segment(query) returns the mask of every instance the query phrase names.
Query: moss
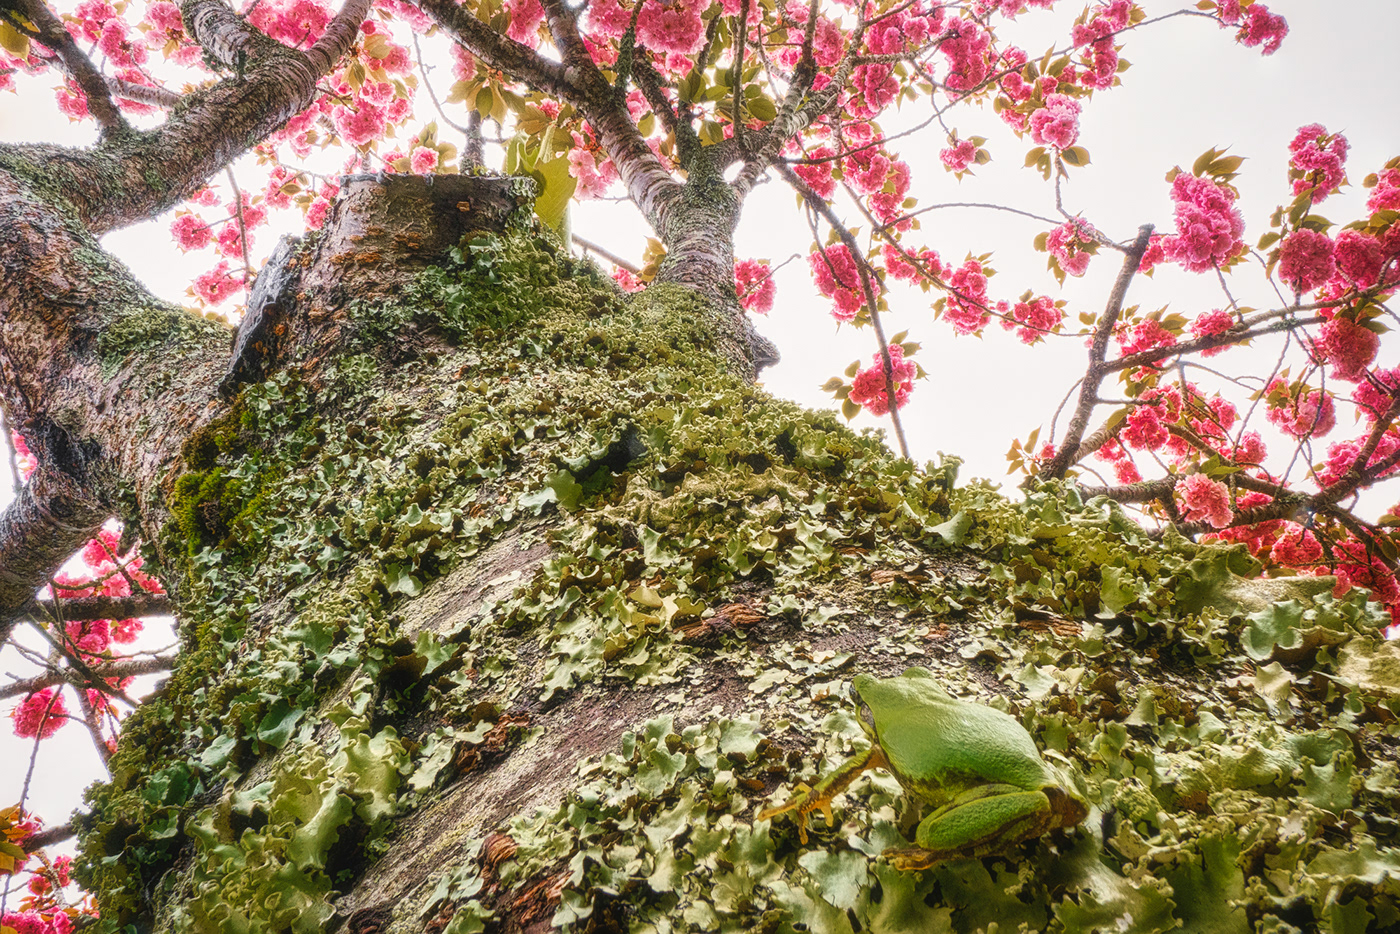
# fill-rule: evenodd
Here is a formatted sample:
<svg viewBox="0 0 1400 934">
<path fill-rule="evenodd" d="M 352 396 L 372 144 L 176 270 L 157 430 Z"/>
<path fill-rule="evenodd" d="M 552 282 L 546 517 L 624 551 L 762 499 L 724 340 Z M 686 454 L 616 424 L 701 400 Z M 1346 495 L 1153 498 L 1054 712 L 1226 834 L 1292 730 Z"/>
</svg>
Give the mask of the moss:
<svg viewBox="0 0 1400 934">
<path fill-rule="evenodd" d="M 133 353 L 153 351 L 186 341 L 206 340 L 227 333 L 227 329 L 193 314 L 187 310 L 166 306 L 128 308 L 108 324 L 99 337 L 98 348 L 105 374 L 113 372 Z"/>
</svg>

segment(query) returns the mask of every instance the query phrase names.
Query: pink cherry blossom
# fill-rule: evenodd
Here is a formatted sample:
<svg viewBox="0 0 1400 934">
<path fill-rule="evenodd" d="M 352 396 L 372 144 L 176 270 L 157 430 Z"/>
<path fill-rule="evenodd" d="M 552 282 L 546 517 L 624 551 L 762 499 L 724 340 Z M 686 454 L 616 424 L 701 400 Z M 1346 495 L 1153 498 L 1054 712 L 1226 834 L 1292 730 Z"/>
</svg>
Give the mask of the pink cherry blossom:
<svg viewBox="0 0 1400 934">
<path fill-rule="evenodd" d="M 200 299 L 211 305 L 220 305 L 243 286 L 242 279 L 229 272 L 229 263 L 222 259 L 215 268 L 197 277 L 193 289 Z"/>
<path fill-rule="evenodd" d="M 1267 448 L 1260 434 L 1256 431 L 1246 431 L 1237 445 L 1223 444 L 1217 450 L 1236 463 L 1246 465 L 1262 465 L 1267 455 Z"/>
<path fill-rule="evenodd" d="M 1288 235 L 1284 240 L 1279 252 L 1278 273 L 1283 282 L 1298 292 L 1308 292 L 1327 282 L 1336 271 L 1333 242 L 1325 234 L 1309 229 L 1299 229 Z"/>
<path fill-rule="evenodd" d="M 947 278 L 949 292 L 946 297 L 942 316 L 953 328 L 956 333 L 962 335 L 979 333 L 990 320 L 989 301 L 987 295 L 988 278 L 981 263 L 974 259 L 969 259 L 960 267 L 951 271 Z"/>
<path fill-rule="evenodd" d="M 1281 534 L 1271 550 L 1270 556 L 1273 561 L 1281 565 L 1292 568 L 1307 568 L 1317 564 L 1323 559 L 1323 549 L 1313 532 L 1293 523 L 1288 523 L 1286 530 Z"/>
<path fill-rule="evenodd" d="M 1335 427 L 1336 421 L 1335 405 L 1331 395 L 1319 389 L 1292 396 L 1288 382 L 1283 379 L 1276 379 L 1269 385 L 1268 394 L 1271 404 L 1267 414 L 1268 421 L 1280 430 L 1294 438 L 1323 437 Z"/>
<path fill-rule="evenodd" d="M 632 293 L 641 291 L 646 287 L 646 283 L 628 270 L 618 266 L 613 273 L 613 278 L 625 292 Z"/>
<path fill-rule="evenodd" d="M 885 267 L 889 276 L 898 280 L 909 281 L 916 281 L 922 278 L 943 279 L 951 270 L 945 270 L 938 253 L 927 248 L 909 254 L 908 260 L 894 244 L 886 244 L 883 249 Z"/>
<path fill-rule="evenodd" d="M 1066 274 L 1076 277 L 1082 276 L 1087 269 L 1091 256 L 1084 248 L 1095 244 L 1093 227 L 1081 218 L 1075 218 L 1051 230 L 1047 236 L 1046 249 Z"/>
<path fill-rule="evenodd" d="M 829 158 L 835 153 L 830 146 L 821 146 L 812 151 L 808 157 L 815 160 L 828 160 L 794 165 L 793 170 L 817 194 L 824 199 L 830 199 L 836 190 L 836 181 L 833 174 L 836 163 Z"/>
<path fill-rule="evenodd" d="M 1134 407 L 1125 420 L 1124 427 L 1120 434 L 1123 444 L 1136 449 L 1153 451 L 1161 449 L 1169 440 L 1169 432 L 1162 419 L 1163 413 L 1161 406 L 1146 404 Z"/>
<path fill-rule="evenodd" d="M 1176 234 L 1163 237 L 1160 243 L 1165 258 L 1181 265 L 1190 272 L 1202 272 L 1225 264 L 1243 252 L 1244 245 L 1241 239 L 1244 229 L 1243 218 L 1234 206 L 1234 194 L 1208 178 L 1194 176 L 1184 172 L 1177 174 L 1172 184 L 1172 197 L 1176 204 Z"/>
<path fill-rule="evenodd" d="M 411 171 L 416 174 L 431 174 L 438 165 L 439 154 L 436 149 L 422 146 L 418 146 L 413 149 L 410 156 L 410 163 Z"/>
<path fill-rule="evenodd" d="M 1199 339 L 1214 337 L 1228 333 L 1237 323 L 1235 317 L 1229 312 L 1217 309 L 1202 314 L 1195 319 L 1190 326 L 1190 330 L 1194 338 Z M 1226 344 L 1207 348 L 1201 351 L 1203 356 L 1210 357 L 1222 353 L 1233 345 Z"/>
<path fill-rule="evenodd" d="M 10 436 L 16 458 L 16 465 L 19 471 L 21 480 L 28 480 L 37 467 L 37 459 L 31 452 L 23 436 L 11 429 Z"/>
<path fill-rule="evenodd" d="M 648 49 L 657 52 L 671 52 L 689 55 L 699 50 L 704 42 L 704 25 L 700 16 L 701 9 L 697 9 L 695 4 L 678 3 L 673 7 L 664 5 L 656 0 L 638 0 L 644 4 L 637 18 L 636 32 L 638 41 Z"/>
<path fill-rule="evenodd" d="M 1367 548 L 1365 544 L 1352 540 L 1333 544 L 1333 553 L 1340 559 L 1332 570 L 1338 576 L 1338 584 L 1335 592 L 1342 592 L 1353 586 L 1369 589 L 1374 599 L 1381 603 L 1392 604 L 1400 600 L 1400 586 L 1392 570 L 1382 556 Z"/>
<path fill-rule="evenodd" d="M 201 249 L 209 245 L 213 238 L 209 226 L 197 215 L 190 212 L 177 216 L 170 229 L 175 241 L 183 251 Z"/>
<path fill-rule="evenodd" d="M 874 365 L 858 372 L 854 379 L 849 398 L 874 415 L 881 416 L 889 411 L 888 394 L 882 355 L 878 350 L 873 357 Z M 897 409 L 905 405 L 912 390 L 912 382 L 917 372 L 917 365 L 904 359 L 902 345 L 892 343 L 888 348 L 891 366 L 890 373 L 895 386 Z"/>
<path fill-rule="evenodd" d="M 946 169 L 955 173 L 967 171 L 974 161 L 977 153 L 977 145 L 970 140 L 957 140 L 951 147 L 940 150 L 940 158 Z"/>
<path fill-rule="evenodd" d="M 1374 212 L 1385 210 L 1400 210 L 1400 168 L 1386 168 L 1377 173 L 1377 183 L 1367 201 L 1367 210 Z"/>
<path fill-rule="evenodd" d="M 959 18 L 954 18 L 946 22 L 938 49 L 948 59 L 948 74 L 943 82 L 950 91 L 968 91 L 974 89 L 986 79 L 990 70 L 988 55 L 991 39 L 990 34 L 973 22 Z"/>
<path fill-rule="evenodd" d="M 1331 486 L 1346 477 L 1361 452 L 1363 441 L 1359 439 L 1334 443 L 1329 446 L 1326 459 L 1318 478 L 1320 485 L 1324 487 Z M 1381 436 L 1374 452 L 1367 463 L 1367 468 L 1374 468 L 1386 460 L 1400 448 L 1400 433 L 1393 427 Z M 1396 472 L 1396 466 L 1383 471 L 1383 475 L 1390 475 Z"/>
<path fill-rule="evenodd" d="M 1222 483 L 1200 473 L 1194 473 L 1177 482 L 1176 492 L 1181 502 L 1183 516 L 1189 521 L 1204 521 L 1217 529 L 1226 528 L 1233 520 L 1229 489 Z"/>
<path fill-rule="evenodd" d="M 588 200 L 605 196 L 609 188 L 618 178 L 617 170 L 611 160 L 603 157 L 601 162 L 597 161 L 601 154 L 586 148 L 575 148 L 568 153 L 571 174 L 578 182 L 575 194 L 581 200 Z"/>
<path fill-rule="evenodd" d="M 47 738 L 52 735 L 66 723 L 67 712 L 63 696 L 58 687 L 48 687 L 27 696 L 11 713 L 15 735 L 24 738 Z"/>
<path fill-rule="evenodd" d="M 1079 115 L 1082 108 L 1077 101 L 1062 94 L 1049 94 L 1045 100 L 1045 106 L 1030 115 L 1030 131 L 1034 142 L 1061 150 L 1067 149 L 1074 145 L 1079 131 Z"/>
<path fill-rule="evenodd" d="M 1336 239 L 1334 253 L 1337 269 L 1347 284 L 1363 290 L 1378 284 L 1386 258 L 1384 245 L 1376 238 L 1359 230 L 1343 230 Z"/>
<path fill-rule="evenodd" d="M 1290 176 L 1293 180 L 1293 191 L 1296 196 L 1310 191 L 1313 202 L 1320 202 L 1336 191 L 1345 180 L 1344 165 L 1348 149 L 1347 139 L 1340 134 L 1329 135 L 1321 124 L 1311 124 L 1301 128 L 1289 147 L 1293 155 L 1290 161 Z"/>
<path fill-rule="evenodd" d="M 1334 318 L 1323 324 L 1320 336 L 1315 343 L 1315 354 L 1319 359 L 1332 365 L 1334 378 L 1350 382 L 1358 381 L 1375 358 L 1379 345 L 1379 336 L 1374 332 L 1345 318 Z"/>
<path fill-rule="evenodd" d="M 836 244 L 809 254 L 809 263 L 815 283 L 822 295 L 833 298 L 832 314 L 838 321 L 847 322 L 852 321 L 864 306 L 863 285 L 855 262 L 845 244 Z"/>
<path fill-rule="evenodd" d="M 504 7 L 509 17 L 509 25 L 506 32 L 509 38 L 533 48 L 539 45 L 539 27 L 544 22 L 545 14 L 539 0 L 507 0 Z"/>
<path fill-rule="evenodd" d="M 115 9 L 103 0 L 84 0 L 75 7 L 73 14 L 74 21 L 67 23 L 68 30 L 76 38 L 80 37 L 90 44 L 97 44 L 106 23 L 117 16 Z"/>
<path fill-rule="evenodd" d="M 364 146 L 383 132 L 387 117 L 385 109 L 366 102 L 362 102 L 354 109 L 341 105 L 334 107 L 332 118 L 338 131 L 348 144 L 355 146 Z"/>
<path fill-rule="evenodd" d="M 309 228 L 318 229 L 323 225 L 331 204 L 331 202 L 327 196 L 318 196 L 312 200 L 307 210 L 306 221 Z"/>
<path fill-rule="evenodd" d="M 1149 318 L 1118 334 L 1123 356 L 1128 356 L 1158 347 L 1169 347 L 1177 342 L 1176 336 L 1162 326 L 1159 321 Z"/>
<path fill-rule="evenodd" d="M 1022 342 L 1030 346 L 1043 341 L 1046 335 L 1058 331 L 1064 317 L 1064 311 L 1047 296 L 1039 296 L 1026 301 L 1017 302 L 1012 307 L 1010 317 L 1002 320 L 1004 329 L 1017 329 L 1017 335 Z"/>
<path fill-rule="evenodd" d="M 1367 421 L 1373 423 L 1393 405 L 1396 396 L 1400 396 L 1400 367 L 1390 369 L 1378 370 L 1366 374 L 1353 391 L 1352 398 Z"/>
<path fill-rule="evenodd" d="M 1254 3 L 1245 11 L 1244 22 L 1238 34 L 1238 41 L 1247 47 L 1262 46 L 1262 54 L 1270 55 L 1279 48 L 1288 31 L 1286 20 L 1280 15 L 1272 14 L 1263 3 Z"/>
<path fill-rule="evenodd" d="M 321 38 L 332 16 L 329 6 L 317 0 L 265 0 L 250 6 L 247 16 L 250 22 L 278 41 L 290 46 L 304 49 L 309 47 Z"/>
<path fill-rule="evenodd" d="M 86 118 L 89 114 L 86 96 L 74 81 L 69 80 L 65 85 L 61 86 L 55 90 L 55 96 L 59 111 L 64 113 L 72 122 Z"/>
<path fill-rule="evenodd" d="M 741 305 L 745 310 L 761 314 L 765 314 L 771 310 L 776 290 L 776 284 L 771 275 L 771 268 L 766 261 L 748 259 L 735 262 L 735 288 Z"/>
</svg>

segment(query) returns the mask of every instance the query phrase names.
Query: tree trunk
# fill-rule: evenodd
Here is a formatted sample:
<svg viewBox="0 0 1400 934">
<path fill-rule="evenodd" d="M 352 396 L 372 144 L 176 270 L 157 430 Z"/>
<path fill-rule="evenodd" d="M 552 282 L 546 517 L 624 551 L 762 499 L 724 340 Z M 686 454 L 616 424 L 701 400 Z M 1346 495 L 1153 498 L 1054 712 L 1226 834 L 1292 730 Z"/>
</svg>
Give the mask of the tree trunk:
<svg viewBox="0 0 1400 934">
<path fill-rule="evenodd" d="M 353 179 L 326 232 L 281 251 L 260 282 L 232 365 L 204 364 L 180 398 L 203 413 L 161 443 L 180 454 L 136 462 L 122 481 L 143 492 L 127 501 L 180 605 L 181 663 L 163 690 L 128 720 L 108 783 L 89 792 L 80 871 L 110 930 L 291 931 L 757 930 L 1042 930 L 1241 930 L 1276 917 L 1275 929 L 1361 930 L 1356 919 L 1396 923 L 1395 774 L 1396 653 L 1378 639 L 1379 611 L 1354 594 L 1335 600 L 1301 580 L 1255 581 L 1241 552 L 1152 539 L 1106 501 L 1083 503 L 1072 489 L 1044 488 L 1015 506 L 982 485 L 954 488 L 955 460 L 920 473 L 877 441 L 754 389 L 733 353 L 746 339 L 711 290 L 664 281 L 631 298 L 530 223 L 527 192 L 508 179 Z M 878 855 L 907 841 L 919 806 L 878 770 L 837 801 L 834 826 L 754 819 L 866 740 L 841 684 L 860 672 L 891 676 L 913 663 L 932 669 L 950 692 L 1016 712 L 1068 787 L 1092 805 L 1089 821 L 986 857 L 901 873 Z M 113 346 L 102 360 L 121 375 L 152 343 Z"/>
</svg>

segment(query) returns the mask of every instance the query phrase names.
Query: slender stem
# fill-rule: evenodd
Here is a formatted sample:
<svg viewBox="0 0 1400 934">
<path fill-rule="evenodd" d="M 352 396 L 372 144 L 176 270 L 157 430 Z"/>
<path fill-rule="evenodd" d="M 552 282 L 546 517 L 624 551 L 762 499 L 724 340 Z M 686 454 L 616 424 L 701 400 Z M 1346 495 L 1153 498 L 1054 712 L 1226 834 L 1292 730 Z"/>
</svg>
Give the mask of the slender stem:
<svg viewBox="0 0 1400 934">
<path fill-rule="evenodd" d="M 1122 266 L 1094 335 L 1090 351 L 1090 360 L 1081 388 L 1078 403 L 1068 428 L 1064 442 L 1058 447 L 1046 473 L 1049 478 L 1062 479 L 1073 462 L 1078 459 L 1080 447 L 1092 411 L 1097 402 L 1099 387 L 1105 373 L 1104 365 L 1109 341 L 1122 310 L 1128 287 L 1137 271 L 1153 230 L 1152 225 L 1143 225 L 1139 230 L 1137 238 L 1127 251 Z"/>
</svg>

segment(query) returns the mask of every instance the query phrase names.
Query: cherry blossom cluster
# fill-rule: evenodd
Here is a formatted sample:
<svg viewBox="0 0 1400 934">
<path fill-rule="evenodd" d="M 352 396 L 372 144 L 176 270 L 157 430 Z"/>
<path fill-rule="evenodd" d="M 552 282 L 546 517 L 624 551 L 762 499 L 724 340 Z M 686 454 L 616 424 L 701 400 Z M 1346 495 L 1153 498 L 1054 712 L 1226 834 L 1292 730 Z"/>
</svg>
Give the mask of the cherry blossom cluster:
<svg viewBox="0 0 1400 934">
<path fill-rule="evenodd" d="M 1081 277 L 1087 270 L 1090 258 L 1098 251 L 1094 228 L 1087 221 L 1076 217 L 1048 232 L 1042 245 L 1049 254 L 1051 270 L 1063 281 L 1063 275 Z"/>
<path fill-rule="evenodd" d="M 741 305 L 746 311 L 765 314 L 771 310 L 776 291 L 776 287 L 770 266 L 766 261 L 747 259 L 737 261 L 735 265 L 735 289 Z"/>
<path fill-rule="evenodd" d="M 76 570 L 62 569 L 55 576 L 51 595 L 59 600 L 95 596 L 122 597 L 131 595 L 134 589 L 149 593 L 164 593 L 161 584 L 142 570 L 143 559 L 133 550 L 121 555 L 118 531 L 105 528 L 79 552 Z M 66 652 L 91 667 L 111 660 L 114 656 L 113 646 L 133 643 L 143 630 L 142 621 L 133 617 L 117 620 L 64 620 L 60 640 Z M 51 735 L 67 721 L 68 711 L 60 687 L 47 687 L 27 695 L 11 712 L 15 732 L 18 736 L 44 738 Z M 104 692 L 91 687 L 84 690 L 87 706 L 98 714 L 114 713 Z M 130 679 L 109 679 L 108 687 L 123 690 Z"/>
<path fill-rule="evenodd" d="M 71 884 L 72 857 L 61 855 L 50 859 L 38 859 L 36 865 L 29 867 L 29 858 L 16 860 L 15 872 L 28 868 L 30 873 L 25 892 L 18 905 L 19 911 L 6 911 L 0 919 L 0 925 L 19 934 L 70 934 L 78 928 L 78 919 L 94 920 L 96 911 L 86 901 L 74 906 L 61 896 L 63 889 Z M 33 820 L 25 821 L 30 833 L 38 829 Z"/>
<path fill-rule="evenodd" d="M 886 370 L 881 353 L 877 351 L 873 356 L 874 366 L 860 370 L 855 376 L 849 394 L 849 399 L 877 417 L 884 415 L 889 411 L 888 389 L 886 383 Z M 907 402 L 918 372 L 917 365 L 906 359 L 904 347 L 898 343 L 891 343 L 888 348 L 891 367 L 888 372 L 894 384 L 896 407 L 903 407 Z"/>
</svg>

